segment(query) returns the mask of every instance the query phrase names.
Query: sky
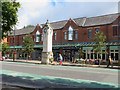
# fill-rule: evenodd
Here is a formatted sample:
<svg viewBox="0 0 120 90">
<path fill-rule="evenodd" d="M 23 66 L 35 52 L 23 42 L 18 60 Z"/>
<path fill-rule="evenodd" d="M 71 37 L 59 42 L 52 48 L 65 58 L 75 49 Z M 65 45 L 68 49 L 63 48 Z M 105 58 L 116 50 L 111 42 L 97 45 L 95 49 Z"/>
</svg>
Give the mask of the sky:
<svg viewBox="0 0 120 90">
<path fill-rule="evenodd" d="M 20 2 L 21 6 L 18 12 L 18 22 L 16 26 L 18 30 L 19 29 L 20 29 L 24 27 L 24 26 L 31 25 L 43 24 L 44 23 L 47 21 L 48 18 L 49 22 L 52 22 L 64 20 L 68 20 L 70 18 L 90 17 L 98 16 L 102 15 L 109 14 L 117 13 L 118 11 L 118 1 L 120 0 L 85 0 L 87 1 L 83 0 L 18 0 L 16 1 Z"/>
</svg>

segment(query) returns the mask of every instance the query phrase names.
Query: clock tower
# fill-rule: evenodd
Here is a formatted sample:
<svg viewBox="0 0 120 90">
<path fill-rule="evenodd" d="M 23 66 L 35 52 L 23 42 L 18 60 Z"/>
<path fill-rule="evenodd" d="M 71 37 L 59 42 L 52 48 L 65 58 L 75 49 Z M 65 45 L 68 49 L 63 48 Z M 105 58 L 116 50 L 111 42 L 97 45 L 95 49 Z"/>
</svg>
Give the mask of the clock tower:
<svg viewBox="0 0 120 90">
<path fill-rule="evenodd" d="M 46 23 L 43 27 L 43 48 L 42 55 L 42 59 L 41 63 L 45 64 L 49 64 L 49 61 L 52 57 L 53 59 L 52 45 L 52 41 L 53 29 L 51 28 L 49 22 L 48 24 L 48 19 Z"/>
</svg>

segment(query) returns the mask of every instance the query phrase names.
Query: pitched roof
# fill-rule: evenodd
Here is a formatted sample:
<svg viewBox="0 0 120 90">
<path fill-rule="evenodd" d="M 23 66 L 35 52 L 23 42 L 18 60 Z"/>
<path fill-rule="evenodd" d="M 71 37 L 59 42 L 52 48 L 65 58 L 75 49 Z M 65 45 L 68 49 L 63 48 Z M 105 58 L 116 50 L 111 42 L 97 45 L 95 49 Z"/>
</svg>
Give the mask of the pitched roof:
<svg viewBox="0 0 120 90">
<path fill-rule="evenodd" d="M 116 20 L 118 17 L 119 15 L 120 17 L 120 14 L 118 13 L 114 14 L 112 14 L 100 16 L 87 18 L 86 19 L 84 26 L 91 26 L 100 25 L 109 24 Z"/>
<path fill-rule="evenodd" d="M 82 17 L 84 18 L 77 18 L 73 19 L 78 26 L 83 26 L 86 20 L 86 17 Z"/>
<path fill-rule="evenodd" d="M 116 20 L 120 15 L 120 13 L 115 13 L 117 14 L 112 14 L 99 16 L 86 18 L 87 17 L 79 18 L 71 19 L 79 26 L 83 26 L 84 27 L 89 26 L 102 25 L 109 24 Z M 17 30 L 15 30 L 15 35 L 27 34 L 33 32 L 35 28 L 35 26 L 29 26 L 31 27 L 27 27 Z M 69 20 L 62 20 L 64 21 L 51 22 L 50 25 L 53 30 L 58 29 L 59 29 L 63 28 L 68 21 Z M 45 25 L 43 24 L 39 24 L 43 27 Z M 14 33 L 13 31 L 12 34 L 9 35 L 14 35 Z"/>
<path fill-rule="evenodd" d="M 64 20 L 62 21 L 54 22 L 50 23 L 51 28 L 54 29 L 59 29 L 64 27 L 68 20 Z"/>
<path fill-rule="evenodd" d="M 26 27 L 21 29 L 15 30 L 15 35 L 17 35 L 28 34 L 34 31 L 35 27 L 36 26 L 32 26 L 30 27 Z M 14 30 L 10 35 L 10 36 L 14 35 Z"/>
</svg>

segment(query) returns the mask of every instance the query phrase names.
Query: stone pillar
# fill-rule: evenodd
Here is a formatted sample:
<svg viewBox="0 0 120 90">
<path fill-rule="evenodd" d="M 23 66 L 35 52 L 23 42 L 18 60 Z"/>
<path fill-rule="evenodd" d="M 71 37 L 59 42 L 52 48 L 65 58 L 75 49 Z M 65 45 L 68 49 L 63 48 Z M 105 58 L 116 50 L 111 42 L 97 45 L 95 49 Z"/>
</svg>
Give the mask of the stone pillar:
<svg viewBox="0 0 120 90">
<path fill-rule="evenodd" d="M 49 64 L 49 62 L 50 58 L 53 58 L 52 45 L 52 40 L 53 30 L 48 23 L 48 21 L 47 21 L 43 28 L 43 45 L 42 58 L 41 63 L 45 64 Z"/>
</svg>

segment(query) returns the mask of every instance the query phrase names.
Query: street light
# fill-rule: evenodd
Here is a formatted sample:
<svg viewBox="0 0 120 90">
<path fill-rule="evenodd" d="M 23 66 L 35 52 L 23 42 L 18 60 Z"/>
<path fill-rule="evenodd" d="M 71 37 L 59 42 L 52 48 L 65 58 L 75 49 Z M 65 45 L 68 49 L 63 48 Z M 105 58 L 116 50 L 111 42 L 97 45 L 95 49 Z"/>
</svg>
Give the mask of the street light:
<svg viewBox="0 0 120 90">
<path fill-rule="evenodd" d="M 14 31 L 13 29 L 14 33 L 14 38 L 13 43 L 14 41 L 13 45 L 14 44 L 13 56 L 13 61 L 15 61 L 15 25 L 14 27 Z"/>
</svg>

